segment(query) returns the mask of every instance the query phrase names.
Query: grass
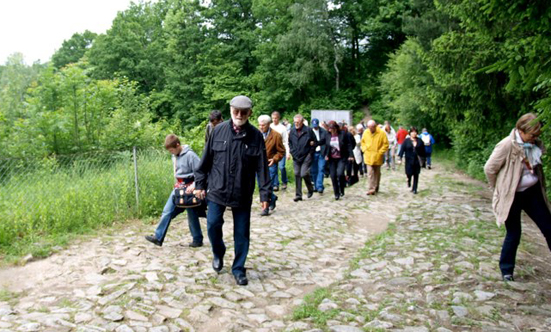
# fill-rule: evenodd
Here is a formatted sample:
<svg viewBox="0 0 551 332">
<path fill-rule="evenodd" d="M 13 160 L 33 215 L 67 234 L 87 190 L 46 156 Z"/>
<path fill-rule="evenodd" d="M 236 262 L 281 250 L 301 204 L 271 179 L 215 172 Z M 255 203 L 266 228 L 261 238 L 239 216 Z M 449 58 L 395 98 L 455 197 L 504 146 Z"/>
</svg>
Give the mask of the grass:
<svg viewBox="0 0 551 332">
<path fill-rule="evenodd" d="M 334 309 L 326 311 L 322 311 L 318 310 L 318 307 L 325 298 L 331 299 L 331 291 L 327 288 L 318 288 L 311 294 L 307 295 L 304 299 L 304 303 L 296 308 L 293 312 L 292 317 L 293 320 L 300 320 L 304 319 L 309 318 L 318 326 L 322 326 L 326 325 L 327 320 L 331 319 L 338 315 L 339 311 L 340 310 Z"/>
<path fill-rule="evenodd" d="M 133 165 L 131 155 L 124 153 L 106 156 L 79 156 L 69 160 L 57 159 L 47 159 L 38 163 L 31 172 L 23 167 L 19 172 L 12 171 L 9 175 L 3 174 L 0 184 L 0 257 L 5 263 L 13 263 L 29 253 L 38 259 L 50 255 L 56 246 L 64 247 L 77 235 L 90 233 L 103 226 L 111 226 L 114 222 L 157 214 L 162 208 L 171 189 L 172 180 L 170 158 L 168 154 L 155 151 L 139 154 L 138 163 L 140 194 L 140 205 L 136 207 Z"/>
</svg>

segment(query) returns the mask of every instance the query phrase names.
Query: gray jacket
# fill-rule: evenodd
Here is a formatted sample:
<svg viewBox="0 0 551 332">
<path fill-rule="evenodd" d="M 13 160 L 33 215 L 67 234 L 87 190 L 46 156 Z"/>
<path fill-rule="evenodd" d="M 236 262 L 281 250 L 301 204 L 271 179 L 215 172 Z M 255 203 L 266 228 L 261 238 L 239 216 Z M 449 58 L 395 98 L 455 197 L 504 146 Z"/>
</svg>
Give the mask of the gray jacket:
<svg viewBox="0 0 551 332">
<path fill-rule="evenodd" d="M 172 157 L 174 168 L 174 174 L 176 178 L 188 179 L 194 177 L 194 172 L 197 168 L 200 160 L 197 154 L 187 145 L 183 145 L 182 150 L 178 156 L 173 155 Z"/>
</svg>

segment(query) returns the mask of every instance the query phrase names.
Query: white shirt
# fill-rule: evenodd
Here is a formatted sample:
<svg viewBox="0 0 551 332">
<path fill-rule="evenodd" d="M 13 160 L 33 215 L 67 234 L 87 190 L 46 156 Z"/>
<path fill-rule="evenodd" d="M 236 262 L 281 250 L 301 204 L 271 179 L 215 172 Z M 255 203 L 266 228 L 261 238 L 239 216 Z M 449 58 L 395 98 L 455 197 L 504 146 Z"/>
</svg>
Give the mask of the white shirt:
<svg viewBox="0 0 551 332">
<path fill-rule="evenodd" d="M 286 157 L 288 157 L 290 152 L 289 151 L 288 136 L 289 134 L 286 127 L 281 122 L 277 125 L 276 125 L 272 122 L 269 127 L 273 129 L 277 132 L 282 136 L 283 145 L 284 145 L 286 152 Z"/>
<path fill-rule="evenodd" d="M 312 129 L 315 134 L 317 141 L 321 140 L 320 139 L 320 133 L 319 128 L 317 129 L 312 127 Z M 320 146 L 317 146 L 315 151 L 318 152 L 322 149 L 321 148 Z"/>
</svg>

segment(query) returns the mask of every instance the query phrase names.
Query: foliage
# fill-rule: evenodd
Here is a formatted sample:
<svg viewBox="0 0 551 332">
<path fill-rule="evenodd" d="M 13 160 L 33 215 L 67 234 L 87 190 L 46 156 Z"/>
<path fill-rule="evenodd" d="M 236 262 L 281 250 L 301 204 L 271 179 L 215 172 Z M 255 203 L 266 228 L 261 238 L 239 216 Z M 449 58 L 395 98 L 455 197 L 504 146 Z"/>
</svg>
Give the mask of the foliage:
<svg viewBox="0 0 551 332">
<path fill-rule="evenodd" d="M 139 210 L 136 206 L 132 154 L 127 151 L 118 153 L 50 157 L 40 160 L 26 160 L 0 159 L 0 164 L 4 178 L 0 182 L 0 252 L 21 255 L 27 250 L 48 252 L 52 246 L 68 235 L 86 233 L 103 225 L 110 225 L 115 222 L 137 217 L 157 215 L 164 205 L 173 182 L 170 159 L 165 151 L 144 151 L 139 153 L 138 159 L 139 184 L 141 193 Z M 6 173 L 12 171 L 11 177 L 5 179 Z M 32 168 L 23 166 L 32 161 Z M 24 197 L 26 204 L 20 204 Z"/>
<path fill-rule="evenodd" d="M 71 38 L 63 41 L 61 48 L 55 52 L 52 56 L 51 60 L 54 67 L 60 69 L 65 66 L 72 63 L 77 63 L 83 57 L 85 53 L 91 46 L 94 40 L 97 36 L 97 34 L 87 30 L 82 33 L 77 33 L 73 34 Z"/>
</svg>

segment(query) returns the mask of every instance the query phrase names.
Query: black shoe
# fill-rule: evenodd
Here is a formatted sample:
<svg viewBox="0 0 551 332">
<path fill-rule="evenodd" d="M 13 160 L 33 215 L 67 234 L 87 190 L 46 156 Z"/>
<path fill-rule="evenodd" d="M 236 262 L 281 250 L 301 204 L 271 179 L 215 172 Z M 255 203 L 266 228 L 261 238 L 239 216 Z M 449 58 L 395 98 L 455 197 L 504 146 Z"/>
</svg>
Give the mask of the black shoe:
<svg viewBox="0 0 551 332">
<path fill-rule="evenodd" d="M 287 184 L 283 184 L 281 188 L 282 190 L 286 190 L 287 188 Z"/>
<path fill-rule="evenodd" d="M 157 239 L 154 235 L 147 235 L 149 236 L 145 236 L 145 239 L 150 242 L 158 246 L 162 246 L 162 242 Z"/>
<path fill-rule="evenodd" d="M 200 247 L 204 246 L 203 245 L 203 243 L 202 242 L 198 242 L 194 241 L 190 243 L 189 242 L 189 247 L 195 248 Z"/>
<path fill-rule="evenodd" d="M 279 191 L 279 187 L 278 186 L 274 186 L 273 189 L 274 192 Z"/>
<path fill-rule="evenodd" d="M 319 194 L 323 194 L 324 190 L 325 189 L 320 189 L 317 191 Z"/>
<path fill-rule="evenodd" d="M 261 213 L 260 212 L 260 216 L 267 216 L 271 213 L 269 213 L 269 209 L 263 209 Z"/>
<path fill-rule="evenodd" d="M 411 186 L 411 182 L 409 181 L 407 183 L 409 189 Z"/>
<path fill-rule="evenodd" d="M 514 280 L 513 275 L 509 274 L 505 275 L 503 275 L 503 281 L 508 282 L 514 282 Z"/>
<path fill-rule="evenodd" d="M 238 285 L 243 286 L 248 285 L 248 280 L 245 273 L 241 273 L 239 274 L 235 274 L 234 277 Z"/>
<path fill-rule="evenodd" d="M 298 202 L 298 201 L 302 201 L 302 197 L 296 196 L 293 200 L 293 201 Z"/>
<path fill-rule="evenodd" d="M 343 192 L 341 192 L 340 196 L 341 198 L 345 196 L 345 193 Z"/>
<path fill-rule="evenodd" d="M 338 196 L 337 194 L 335 197 L 335 200 L 339 200 L 340 198 L 339 194 Z"/>
<path fill-rule="evenodd" d="M 431 169 L 431 165 L 429 165 L 426 167 L 430 170 Z"/>
<path fill-rule="evenodd" d="M 276 207 L 276 202 L 278 199 L 278 198 L 276 195 L 275 198 L 270 204 L 269 207 L 269 211 L 274 211 Z"/>
<path fill-rule="evenodd" d="M 313 196 L 314 191 L 310 191 L 309 193 L 308 191 L 307 197 L 310 198 Z"/>
<path fill-rule="evenodd" d="M 223 258 L 219 258 L 216 256 L 214 256 L 212 264 L 213 269 L 217 272 L 219 272 L 222 270 L 223 266 Z"/>
<path fill-rule="evenodd" d="M 413 192 L 412 190 L 413 194 L 417 194 L 417 190 L 413 190 Z"/>
</svg>

